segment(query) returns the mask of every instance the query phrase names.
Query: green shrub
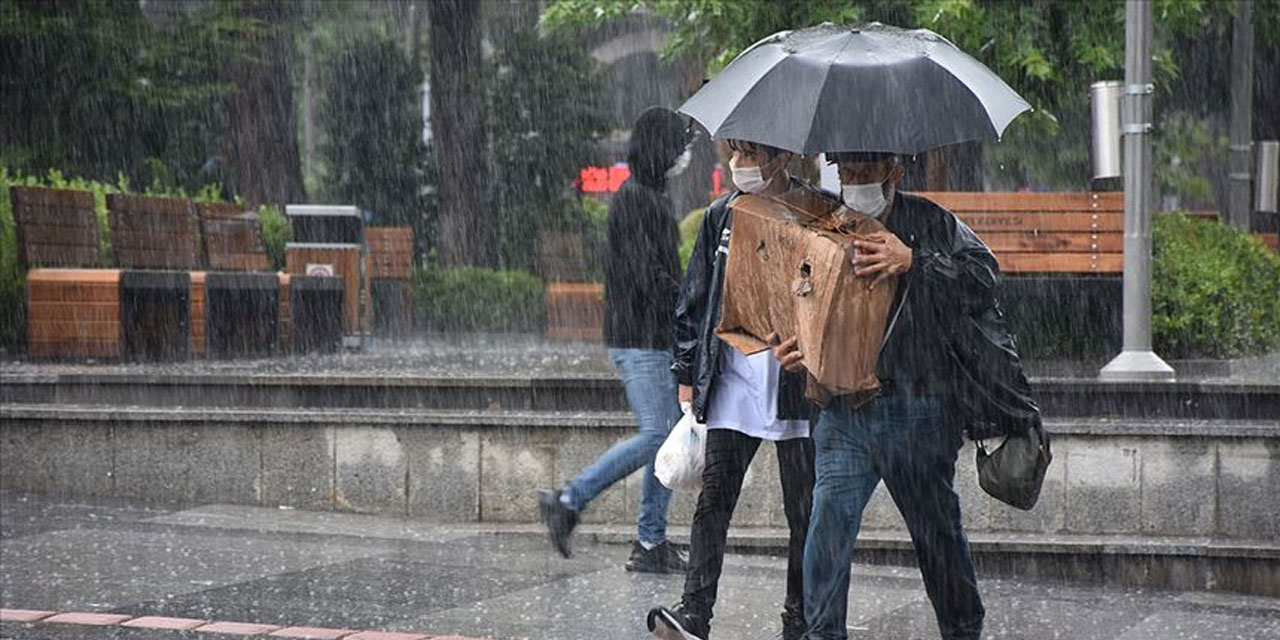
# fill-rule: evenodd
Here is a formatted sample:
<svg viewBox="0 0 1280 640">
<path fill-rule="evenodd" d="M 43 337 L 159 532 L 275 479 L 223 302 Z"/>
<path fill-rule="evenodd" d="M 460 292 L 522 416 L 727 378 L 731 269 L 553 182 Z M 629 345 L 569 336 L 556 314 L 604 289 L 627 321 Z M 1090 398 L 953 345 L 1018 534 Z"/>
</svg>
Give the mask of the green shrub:
<svg viewBox="0 0 1280 640">
<path fill-rule="evenodd" d="M 272 270 L 280 271 L 284 269 L 286 260 L 286 245 L 292 238 L 292 227 L 287 217 L 275 206 L 264 205 L 259 208 L 259 214 L 261 222 L 263 243 Z"/>
<path fill-rule="evenodd" d="M 702 223 L 706 208 L 699 208 L 691 211 L 684 217 L 679 226 L 681 241 L 679 249 L 679 253 L 682 269 L 687 269 Z"/>
<path fill-rule="evenodd" d="M 543 282 L 526 271 L 473 268 L 415 270 L 412 286 L 414 313 L 417 324 L 426 330 L 447 331 L 542 333 L 546 328 L 546 308 Z"/>
<path fill-rule="evenodd" d="M 1155 351 L 1165 357 L 1174 359 L 1203 357 L 1218 358 L 1265 353 L 1280 346 L 1280 258 L 1254 237 L 1217 222 L 1197 219 L 1181 214 L 1156 216 L 1153 231 L 1153 334 Z"/>
</svg>

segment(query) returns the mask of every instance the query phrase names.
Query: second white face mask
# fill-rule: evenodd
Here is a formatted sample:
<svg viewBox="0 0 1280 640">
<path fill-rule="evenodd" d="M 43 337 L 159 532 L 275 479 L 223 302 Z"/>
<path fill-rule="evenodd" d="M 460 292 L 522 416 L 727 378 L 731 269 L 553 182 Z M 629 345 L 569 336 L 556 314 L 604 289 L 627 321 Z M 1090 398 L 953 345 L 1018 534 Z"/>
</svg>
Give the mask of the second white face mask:
<svg viewBox="0 0 1280 640">
<path fill-rule="evenodd" d="M 842 185 L 841 191 L 842 199 L 847 207 L 857 212 L 873 217 L 879 217 L 887 207 L 888 201 L 885 192 L 886 182 L 876 183 Z"/>
</svg>

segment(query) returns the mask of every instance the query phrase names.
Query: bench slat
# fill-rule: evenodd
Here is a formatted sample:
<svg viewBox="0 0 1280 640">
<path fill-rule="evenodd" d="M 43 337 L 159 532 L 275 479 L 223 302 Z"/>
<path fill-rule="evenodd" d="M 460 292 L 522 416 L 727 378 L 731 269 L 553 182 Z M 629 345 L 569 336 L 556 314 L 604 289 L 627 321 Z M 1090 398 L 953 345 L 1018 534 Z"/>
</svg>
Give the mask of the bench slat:
<svg viewBox="0 0 1280 640">
<path fill-rule="evenodd" d="M 1093 273 L 1118 274 L 1123 272 L 1123 254 L 1103 254 L 1095 256 L 1090 254 L 1074 253 L 1040 254 L 1018 253 L 1005 253 L 996 257 L 1004 274 L 1027 273 Z"/>
<path fill-rule="evenodd" d="M 922 196 L 957 213 L 972 211 L 1025 212 L 1073 212 L 1097 210 L 1123 212 L 1123 192 L 1062 192 L 1048 193 L 1016 192 L 917 192 L 913 194 Z"/>
<path fill-rule="evenodd" d="M 1104 233 L 1098 234 L 1063 232 L 1042 234 L 1026 233 L 983 233 L 978 234 L 984 242 L 996 254 L 1017 253 L 1088 253 L 1106 254 L 1123 252 L 1123 235 L 1116 233 Z"/>
<path fill-rule="evenodd" d="M 1085 232 L 1090 231 L 1123 233 L 1123 214 L 1111 213 L 1005 213 L 1001 212 L 969 213 L 961 212 L 956 215 L 980 235 L 990 231 L 1005 232 Z"/>
</svg>

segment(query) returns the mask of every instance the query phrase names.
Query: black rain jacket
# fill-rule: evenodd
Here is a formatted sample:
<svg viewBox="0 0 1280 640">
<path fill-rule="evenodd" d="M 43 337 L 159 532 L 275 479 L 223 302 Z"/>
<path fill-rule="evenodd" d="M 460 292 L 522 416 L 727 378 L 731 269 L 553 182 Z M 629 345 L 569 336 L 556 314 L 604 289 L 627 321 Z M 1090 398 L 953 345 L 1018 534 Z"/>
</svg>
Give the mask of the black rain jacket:
<svg viewBox="0 0 1280 640">
<path fill-rule="evenodd" d="M 889 392 L 908 393 L 952 394 L 963 416 L 966 433 L 976 439 L 1019 433 L 1040 422 L 1040 415 L 997 298 L 999 267 L 995 258 L 979 237 L 950 211 L 922 197 L 900 192 L 894 200 L 890 214 L 883 219 L 887 228 L 913 249 L 913 265 L 900 279 L 893 309 L 902 308 L 877 363 L 877 372 Z"/>
<path fill-rule="evenodd" d="M 732 211 L 727 204 L 740 193 L 735 190 L 712 203 L 705 213 L 676 305 L 674 362 L 673 369 L 680 384 L 693 387 L 693 410 L 698 422 L 705 422 L 707 409 L 719 371 L 721 349 L 730 348 L 715 333 L 721 317 L 724 278 L 732 223 Z M 778 419 L 810 419 L 816 410 L 804 397 L 807 377 L 805 372 L 789 373 L 782 371 L 779 381 Z M 792 188 L 814 188 L 792 177 Z"/>
</svg>

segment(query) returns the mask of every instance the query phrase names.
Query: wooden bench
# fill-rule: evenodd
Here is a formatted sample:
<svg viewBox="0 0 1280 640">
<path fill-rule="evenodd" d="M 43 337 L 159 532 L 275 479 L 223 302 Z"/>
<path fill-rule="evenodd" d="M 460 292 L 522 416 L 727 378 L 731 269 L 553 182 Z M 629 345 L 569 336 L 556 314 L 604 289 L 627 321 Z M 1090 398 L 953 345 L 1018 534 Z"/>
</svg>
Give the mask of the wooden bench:
<svg viewBox="0 0 1280 640">
<path fill-rule="evenodd" d="M 413 274 L 413 230 L 409 227 L 369 227 L 364 230 L 367 252 L 367 263 L 370 275 L 370 293 L 373 330 L 380 335 L 398 336 L 406 334 L 410 324 L 410 301 L 409 282 Z"/>
<path fill-rule="evenodd" d="M 919 194 L 952 211 L 978 234 L 997 257 L 1003 274 L 1120 274 L 1123 270 L 1124 201 L 1121 192 L 1034 193 L 923 192 Z"/>
<path fill-rule="evenodd" d="M 9 189 L 16 230 L 19 264 L 24 268 L 41 266 L 54 267 L 95 267 L 100 265 L 100 239 L 93 192 L 86 191 L 14 186 Z"/>
<path fill-rule="evenodd" d="M 262 236 L 261 221 L 256 212 L 244 210 L 242 206 L 226 203 L 195 202 L 194 208 L 199 220 L 203 242 L 205 263 L 210 270 L 239 272 L 254 271 L 264 272 L 271 271 Z"/>
<path fill-rule="evenodd" d="M 548 337 L 556 340 L 603 341 L 604 311 L 604 287 L 602 283 L 579 283 L 554 281 L 546 283 L 546 294 Z"/>
<path fill-rule="evenodd" d="M 121 354 L 120 287 L 120 271 L 112 269 L 61 269 L 35 268 L 27 272 L 27 317 L 28 355 L 37 358 L 119 358 Z"/>
<path fill-rule="evenodd" d="M 1018 338 L 1024 357 L 1057 357 L 1064 351 L 1077 355 L 1103 355 L 1117 351 L 1121 343 L 1124 204 L 1121 192 L 1031 193 L 928 192 L 919 194 L 949 209 L 973 229 L 994 253 L 1001 267 L 1000 300 L 1010 326 Z"/>
<path fill-rule="evenodd" d="M 590 281 L 591 273 L 584 234 L 571 232 L 545 231 L 539 234 L 537 264 L 538 274 L 546 281 L 547 334 L 549 338 L 557 340 L 603 341 L 604 308 L 604 284 Z"/>
<path fill-rule="evenodd" d="M 193 270 L 200 267 L 197 226 L 192 214 L 191 203 L 185 199 L 112 194 L 107 196 L 110 230 L 117 266 L 124 269 L 167 270 Z"/>
<path fill-rule="evenodd" d="M 119 271 L 79 267 L 97 267 L 101 261 L 99 229 L 93 192 L 16 186 L 8 190 L 15 220 L 19 265 L 27 270 L 27 354 L 37 358 L 116 358 L 120 353 Z"/>
</svg>

